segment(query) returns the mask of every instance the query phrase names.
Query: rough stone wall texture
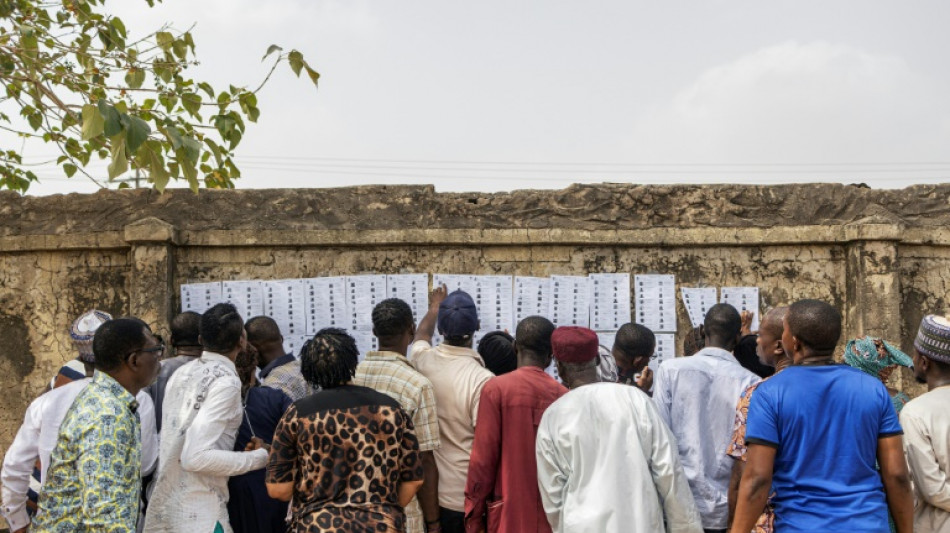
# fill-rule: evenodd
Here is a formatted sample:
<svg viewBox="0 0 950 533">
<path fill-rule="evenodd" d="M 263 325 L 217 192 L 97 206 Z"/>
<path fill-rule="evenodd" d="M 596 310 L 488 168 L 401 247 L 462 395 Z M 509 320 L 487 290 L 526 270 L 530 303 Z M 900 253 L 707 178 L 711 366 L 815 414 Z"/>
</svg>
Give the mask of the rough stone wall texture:
<svg viewBox="0 0 950 533">
<path fill-rule="evenodd" d="M 594 272 L 675 273 L 678 286 L 758 285 L 761 289 L 763 309 L 809 296 L 828 300 L 842 309 L 847 337 L 868 333 L 896 340 L 908 351 L 922 314 L 946 310 L 950 266 L 950 185 L 884 190 L 838 185 L 740 186 L 641 186 L 605 184 L 572 187 L 557 191 L 517 191 L 510 193 L 439 194 L 430 186 L 392 186 L 294 190 L 190 191 L 114 191 L 35 198 L 0 192 L 0 388 L 0 455 L 6 451 L 28 402 L 41 392 L 60 364 L 74 356 L 66 330 L 73 318 L 94 306 L 118 315 L 137 314 L 162 330 L 177 306 L 180 283 L 214 280 L 289 278 L 339 274 L 425 272 L 528 275 L 583 274 Z M 917 393 L 906 372 L 895 377 L 894 385 Z M 681 337 L 689 326 L 681 304 L 678 313 Z"/>
</svg>

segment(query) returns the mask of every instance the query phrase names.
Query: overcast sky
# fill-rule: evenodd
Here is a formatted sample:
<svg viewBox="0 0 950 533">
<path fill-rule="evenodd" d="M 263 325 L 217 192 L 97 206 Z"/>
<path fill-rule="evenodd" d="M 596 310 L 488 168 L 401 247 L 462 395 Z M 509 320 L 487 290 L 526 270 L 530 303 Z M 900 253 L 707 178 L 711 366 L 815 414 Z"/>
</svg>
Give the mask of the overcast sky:
<svg viewBox="0 0 950 533">
<path fill-rule="evenodd" d="M 442 191 L 496 191 L 526 188 L 558 188 L 577 182 L 682 183 L 777 183 L 811 181 L 863 182 L 876 187 L 902 187 L 915 183 L 950 182 L 950 3 L 943 1 L 619 1 L 583 2 L 557 0 L 460 2 L 440 0 L 169 0 L 150 10 L 143 0 L 113 0 L 106 5 L 123 17 L 134 38 L 168 20 L 180 29 L 193 25 L 200 65 L 192 74 L 213 83 L 255 86 L 267 72 L 259 58 L 271 43 L 300 50 L 322 75 L 319 91 L 282 67 L 259 96 L 260 122 L 250 125 L 237 155 L 244 174 L 238 187 L 321 187 L 385 183 L 427 183 Z M 92 192 L 97 187 L 79 177 L 67 181 L 56 169 L 43 169 L 31 193 Z M 26 160 L 39 162 L 54 151 L 48 146 L 27 146 Z M 104 165 L 93 165 L 92 172 L 104 176 Z"/>
</svg>

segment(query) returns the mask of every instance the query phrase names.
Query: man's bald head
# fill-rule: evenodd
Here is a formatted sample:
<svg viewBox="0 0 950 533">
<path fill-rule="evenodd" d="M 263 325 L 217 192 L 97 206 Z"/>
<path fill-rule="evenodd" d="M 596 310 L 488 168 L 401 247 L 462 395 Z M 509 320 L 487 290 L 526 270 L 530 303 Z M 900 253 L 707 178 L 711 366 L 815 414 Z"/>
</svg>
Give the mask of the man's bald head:
<svg viewBox="0 0 950 533">
<path fill-rule="evenodd" d="M 799 301 L 791 305 L 785 319 L 787 333 L 794 337 L 810 353 L 806 356 L 826 356 L 832 354 L 840 338 L 842 317 L 839 311 L 828 303 L 817 300 L 808 299 Z M 790 348 L 786 345 L 786 351 Z"/>
<path fill-rule="evenodd" d="M 789 306 L 780 306 L 772 309 L 765 313 L 762 318 L 759 329 L 760 334 L 764 332 L 775 338 L 781 338 L 784 328 L 784 320 L 789 310 Z"/>
<path fill-rule="evenodd" d="M 285 355 L 283 344 L 283 338 L 278 325 L 273 319 L 267 316 L 257 316 L 247 321 L 245 328 L 247 336 L 247 341 L 252 344 L 259 354 L 262 367 L 281 356 Z"/>
</svg>

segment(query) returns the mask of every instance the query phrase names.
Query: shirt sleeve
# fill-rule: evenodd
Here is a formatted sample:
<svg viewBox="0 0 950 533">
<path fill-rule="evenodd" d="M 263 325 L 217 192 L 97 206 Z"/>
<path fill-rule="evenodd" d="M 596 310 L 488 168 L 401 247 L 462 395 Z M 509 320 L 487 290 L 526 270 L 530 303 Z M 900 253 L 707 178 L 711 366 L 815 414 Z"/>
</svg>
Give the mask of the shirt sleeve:
<svg viewBox="0 0 950 533">
<path fill-rule="evenodd" d="M 647 407 L 645 415 L 637 418 L 636 423 L 643 424 L 648 423 L 650 427 L 639 429 L 638 434 L 651 436 L 651 442 L 646 444 L 651 451 L 649 468 L 664 512 L 667 533 L 697 533 L 702 531 L 702 523 L 687 479 L 680 462 L 678 448 L 671 432 L 667 426 L 662 423 L 657 409 L 646 399 Z"/>
<path fill-rule="evenodd" d="M 147 392 L 141 391 L 136 398 L 139 404 L 138 412 L 141 420 L 141 451 L 142 455 L 141 464 L 141 473 L 143 477 L 148 476 L 154 470 L 157 465 L 158 457 L 158 435 L 156 425 L 155 407 L 151 396 Z"/>
<path fill-rule="evenodd" d="M 30 519 L 26 511 L 27 494 L 29 489 L 31 476 L 38 457 L 38 445 L 40 433 L 40 422 L 39 418 L 40 400 L 35 400 L 27 410 L 22 424 L 4 457 L 2 471 L 0 478 L 2 501 L 2 513 L 12 532 L 30 524 Z"/>
<path fill-rule="evenodd" d="M 419 450 L 418 442 L 415 435 L 411 419 L 408 416 L 402 409 L 398 409 L 396 417 L 397 423 L 401 433 L 400 444 L 400 453 L 401 457 L 399 482 L 417 481 L 423 479 L 424 473 Z"/>
<path fill-rule="evenodd" d="M 559 458 L 559 451 L 555 442 L 557 434 L 549 409 L 543 416 L 537 433 L 536 448 L 537 469 L 539 490 L 544 511 L 553 531 L 561 531 L 560 521 L 562 509 L 564 505 L 564 495 L 569 475 L 562 469 L 562 462 Z"/>
<path fill-rule="evenodd" d="M 134 527 L 138 511 L 138 494 L 127 494 L 128 484 L 115 482 L 116 473 L 123 470 L 122 461 L 133 460 L 127 453 L 132 444 L 128 440 L 131 436 L 129 431 L 117 430 L 127 422 L 112 413 L 104 412 L 97 415 L 95 421 L 85 424 L 72 445 L 76 446 L 77 458 L 76 472 L 80 482 L 81 510 L 82 518 L 80 522 L 86 530 L 100 532 L 125 532 Z M 61 439 L 58 446 L 65 446 Z M 134 414 L 128 420 L 134 420 Z M 132 431 L 139 428 L 133 426 Z"/>
<path fill-rule="evenodd" d="M 291 405 L 286 411 L 276 427 L 268 459 L 265 482 L 272 484 L 291 482 L 295 481 L 297 469 L 297 449 L 296 445 L 300 422 L 297 415 L 296 405 Z M 314 442 L 312 446 L 317 447 L 318 443 Z"/>
<path fill-rule="evenodd" d="M 218 443 L 227 429 L 228 420 L 233 420 L 235 412 L 243 412 L 239 388 L 226 383 L 219 379 L 209 388 L 205 402 L 198 411 L 191 425 L 186 432 L 181 457 L 182 470 L 197 473 L 203 473 L 221 476 L 232 476 L 263 468 L 266 464 L 268 455 L 266 450 L 261 449 L 248 452 L 219 449 Z"/>
<path fill-rule="evenodd" d="M 903 442 L 908 463 L 917 491 L 928 504 L 950 513 L 950 480 L 940 464 L 935 454 L 931 436 L 925 424 L 911 416 L 907 415 L 906 411 L 899 416 L 905 432 Z"/>
<path fill-rule="evenodd" d="M 773 399 L 768 388 L 759 387 L 751 399 L 748 411 L 745 440 L 746 444 L 757 444 L 768 445 L 776 448 L 780 445 L 779 432 L 779 422 Z"/>
<path fill-rule="evenodd" d="M 892 402 L 886 389 L 882 384 L 879 390 L 881 391 L 880 397 L 882 415 L 881 424 L 881 429 L 879 433 L 879 438 L 883 438 L 903 434 L 903 430 Z"/>
<path fill-rule="evenodd" d="M 431 451 L 441 447 L 438 422 L 436 401 L 434 391 L 431 384 L 426 379 L 426 383 L 420 390 L 418 406 L 413 417 L 413 423 L 418 441 L 420 451 Z"/>
<path fill-rule="evenodd" d="M 494 490 L 501 451 L 501 419 L 500 406 L 497 389 L 489 384 L 483 389 L 479 405 L 478 422 L 475 431 L 465 490 L 465 520 L 466 530 L 470 532 L 478 532 L 485 529 L 485 516 L 488 495 Z"/>
<path fill-rule="evenodd" d="M 655 373 L 654 382 L 654 390 L 652 398 L 657 408 L 660 417 L 668 427 L 672 427 L 671 414 L 671 407 L 672 401 L 669 380 L 668 368 L 661 364 Z"/>
</svg>

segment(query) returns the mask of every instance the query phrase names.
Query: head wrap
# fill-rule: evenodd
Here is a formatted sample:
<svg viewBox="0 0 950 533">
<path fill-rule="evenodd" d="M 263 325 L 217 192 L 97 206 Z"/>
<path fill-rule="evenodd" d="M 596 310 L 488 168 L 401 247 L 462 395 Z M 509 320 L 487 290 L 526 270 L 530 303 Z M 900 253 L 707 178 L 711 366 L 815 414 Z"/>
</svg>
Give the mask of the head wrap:
<svg viewBox="0 0 950 533">
<path fill-rule="evenodd" d="M 864 338 L 850 340 L 846 345 L 844 353 L 844 361 L 849 365 L 870 375 L 886 379 L 887 375 L 881 375 L 885 370 L 898 366 L 912 368 L 913 364 L 910 357 L 882 339 L 876 339 L 868 336 Z"/>
<path fill-rule="evenodd" d="M 487 334 L 479 341 L 477 351 L 481 356 L 485 363 L 486 368 L 496 375 L 501 375 L 512 371 L 517 368 L 517 361 L 514 349 L 513 337 L 504 331 L 495 331 Z"/>
<path fill-rule="evenodd" d="M 585 363 L 593 360 L 598 357 L 599 340 L 595 332 L 587 328 L 575 326 L 563 326 L 555 329 L 551 337 L 552 352 L 555 359 L 567 363 Z"/>
<path fill-rule="evenodd" d="M 446 337 L 455 337 L 471 335 L 478 330 L 479 322 L 475 304 L 470 295 L 464 291 L 456 290 L 448 295 L 440 304 L 437 322 L 439 332 Z"/>
<path fill-rule="evenodd" d="M 922 319 L 917 336 L 914 342 L 914 346 L 918 352 L 930 359 L 950 365 L 950 320 L 945 317 L 933 315 L 927 315 Z"/>
<path fill-rule="evenodd" d="M 91 364 L 95 364 L 95 358 L 92 347 L 95 331 L 104 323 L 112 319 L 111 315 L 105 312 L 97 310 L 90 310 L 83 314 L 74 321 L 70 329 L 70 336 L 75 346 L 79 353 L 79 359 L 84 363 Z"/>
</svg>

